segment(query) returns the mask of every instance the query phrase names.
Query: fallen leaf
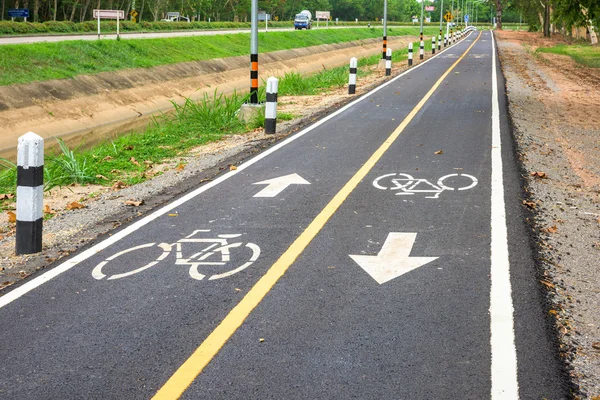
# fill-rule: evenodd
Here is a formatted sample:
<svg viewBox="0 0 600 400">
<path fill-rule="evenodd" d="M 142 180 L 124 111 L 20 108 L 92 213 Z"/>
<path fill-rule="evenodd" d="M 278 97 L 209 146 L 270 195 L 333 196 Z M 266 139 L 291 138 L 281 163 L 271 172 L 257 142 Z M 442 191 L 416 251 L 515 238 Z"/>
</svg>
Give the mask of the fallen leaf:
<svg viewBox="0 0 600 400">
<path fill-rule="evenodd" d="M 546 228 L 542 228 L 541 231 L 547 233 L 556 233 L 558 230 L 557 226 L 555 224 L 554 226 Z"/>
<path fill-rule="evenodd" d="M 98 174 L 97 173 L 96 178 L 105 180 L 109 180 L 108 178 L 100 174 Z"/>
<path fill-rule="evenodd" d="M 47 204 L 44 206 L 44 210 L 43 210 L 45 214 L 55 214 L 55 211 L 51 209 L 51 207 Z"/>
<path fill-rule="evenodd" d="M 592 347 L 595 349 L 600 350 L 600 342 L 594 342 L 593 344 L 592 342 Z"/>
<path fill-rule="evenodd" d="M 111 188 L 114 191 L 121 189 L 125 187 L 126 187 L 126 185 L 125 183 L 121 181 L 116 181 Z"/>
<path fill-rule="evenodd" d="M 548 313 L 552 315 L 556 315 L 558 314 L 556 310 L 549 310 Z"/>
<path fill-rule="evenodd" d="M 137 166 L 139 166 L 140 165 L 138 161 L 133 157 L 131 157 L 130 160 L 131 163 Z"/>
<path fill-rule="evenodd" d="M 549 282 L 541 280 L 540 282 L 546 286 L 550 288 L 554 288 L 555 286 L 555 285 Z"/>
<path fill-rule="evenodd" d="M 0 194 L 0 200 L 3 200 L 10 199 L 14 198 L 14 194 Z"/>
<path fill-rule="evenodd" d="M 237 166 L 233 165 L 230 165 L 230 170 L 237 170 Z"/>
<path fill-rule="evenodd" d="M 530 175 L 537 178 L 543 179 L 547 179 L 547 174 L 544 172 L 531 172 Z"/>
<path fill-rule="evenodd" d="M 134 146 L 132 145 L 127 145 L 129 146 L 125 146 L 124 149 L 125 150 L 133 150 L 134 148 Z"/>
<path fill-rule="evenodd" d="M 441 150 L 437 151 L 433 154 L 439 155 L 443 154 L 443 151 Z"/>
<path fill-rule="evenodd" d="M 113 159 L 113 157 L 109 156 L 105 156 L 107 157 L 103 158 L 103 161 L 109 161 Z"/>
<path fill-rule="evenodd" d="M 76 201 L 73 202 L 68 204 L 67 204 L 66 208 L 67 210 L 71 210 L 85 208 L 85 205 L 82 204 Z"/>
<path fill-rule="evenodd" d="M 137 207 L 145 203 L 144 202 L 143 200 L 140 201 L 129 200 L 124 202 L 125 206 L 126 205 Z"/>
<path fill-rule="evenodd" d="M 236 291 L 238 292 L 242 290 L 238 288 L 235 288 L 235 292 Z"/>
<path fill-rule="evenodd" d="M 176 171 L 180 172 L 181 171 L 185 168 L 185 164 L 181 163 L 179 163 L 176 168 Z"/>
<path fill-rule="evenodd" d="M 176 217 L 179 215 L 176 213 L 171 213 L 167 215 L 170 217 Z"/>
<path fill-rule="evenodd" d="M 535 209 L 536 208 L 536 204 L 535 202 L 527 201 L 523 200 L 523 204 L 528 207 L 532 209 Z"/>
<path fill-rule="evenodd" d="M 8 222 L 11 223 L 16 223 L 16 214 L 14 212 L 10 211 L 8 211 L 7 214 L 8 218 Z"/>
<path fill-rule="evenodd" d="M 260 338 L 259 341 L 260 343 L 261 341 L 261 343 L 265 341 L 265 339 L 264 338 Z"/>
</svg>

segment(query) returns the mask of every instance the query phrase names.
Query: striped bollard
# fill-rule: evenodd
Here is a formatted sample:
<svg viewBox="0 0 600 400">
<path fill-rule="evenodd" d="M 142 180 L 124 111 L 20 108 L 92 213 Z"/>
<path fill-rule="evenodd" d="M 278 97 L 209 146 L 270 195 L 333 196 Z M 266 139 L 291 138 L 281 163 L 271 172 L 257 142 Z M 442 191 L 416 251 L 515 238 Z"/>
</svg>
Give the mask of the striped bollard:
<svg viewBox="0 0 600 400">
<path fill-rule="evenodd" d="M 17 191 L 16 251 L 16 255 L 37 253 L 42 251 L 43 199 L 44 139 L 31 131 L 18 138 L 17 171 Z"/>
<path fill-rule="evenodd" d="M 356 84 L 357 63 L 357 59 L 353 57 L 350 61 L 350 66 L 349 85 L 348 94 L 355 94 Z"/>
<path fill-rule="evenodd" d="M 444 48 L 447 47 L 448 41 L 448 34 L 444 34 Z"/>
<path fill-rule="evenodd" d="M 454 37 L 454 33 L 452 29 L 450 32 L 450 39 L 449 37 L 450 44 L 453 44 Z"/>
<path fill-rule="evenodd" d="M 392 50 L 389 48 L 387 48 L 386 53 L 386 67 L 385 76 L 391 76 L 392 56 Z"/>
<path fill-rule="evenodd" d="M 438 51 L 441 51 L 442 37 L 441 33 L 438 37 Z"/>
<path fill-rule="evenodd" d="M 413 64 L 413 44 L 411 41 L 408 46 L 408 65 L 410 68 Z"/>
<path fill-rule="evenodd" d="M 436 38 L 434 35 L 432 38 L 432 55 L 435 55 L 436 47 Z"/>
<path fill-rule="evenodd" d="M 424 58 L 424 42 L 425 41 L 421 40 L 420 45 L 420 60 L 423 60 Z"/>
<path fill-rule="evenodd" d="M 266 92 L 265 119 L 265 134 L 276 134 L 277 109 L 278 79 L 274 77 L 270 77 L 267 81 Z"/>
</svg>

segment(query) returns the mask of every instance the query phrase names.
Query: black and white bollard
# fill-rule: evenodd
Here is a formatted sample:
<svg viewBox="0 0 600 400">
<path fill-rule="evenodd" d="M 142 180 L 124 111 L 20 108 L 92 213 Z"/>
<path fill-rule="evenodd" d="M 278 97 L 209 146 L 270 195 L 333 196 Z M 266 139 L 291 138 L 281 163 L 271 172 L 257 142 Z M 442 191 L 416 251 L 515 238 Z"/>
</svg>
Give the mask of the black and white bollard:
<svg viewBox="0 0 600 400">
<path fill-rule="evenodd" d="M 357 63 L 357 59 L 353 57 L 350 61 L 350 69 L 349 82 L 349 86 L 348 93 L 351 94 L 355 94 L 356 84 Z"/>
<path fill-rule="evenodd" d="M 16 241 L 16 255 L 41 252 L 42 248 L 43 197 L 44 143 L 43 138 L 33 132 L 29 132 L 18 139 L 17 169 L 17 189 L 16 198 L 17 202 Z"/>
<path fill-rule="evenodd" d="M 391 76 L 392 58 L 392 50 L 389 48 L 387 48 L 386 51 L 386 67 L 385 76 Z"/>
<path fill-rule="evenodd" d="M 438 51 L 441 51 L 442 38 L 441 34 L 439 35 L 438 36 Z"/>
<path fill-rule="evenodd" d="M 408 65 L 410 68 L 413 64 L 413 44 L 411 41 L 408 45 Z"/>
<path fill-rule="evenodd" d="M 277 109 L 278 80 L 278 79 L 274 77 L 270 77 L 267 81 L 266 90 L 265 120 L 265 134 L 276 134 Z"/>
<path fill-rule="evenodd" d="M 420 45 L 420 60 L 423 60 L 424 58 L 424 42 L 425 41 L 421 40 Z"/>
<path fill-rule="evenodd" d="M 447 47 L 448 41 L 448 34 L 444 34 L 444 48 Z"/>
<path fill-rule="evenodd" d="M 435 55 L 436 47 L 436 38 L 434 35 L 432 38 L 432 55 Z"/>
</svg>

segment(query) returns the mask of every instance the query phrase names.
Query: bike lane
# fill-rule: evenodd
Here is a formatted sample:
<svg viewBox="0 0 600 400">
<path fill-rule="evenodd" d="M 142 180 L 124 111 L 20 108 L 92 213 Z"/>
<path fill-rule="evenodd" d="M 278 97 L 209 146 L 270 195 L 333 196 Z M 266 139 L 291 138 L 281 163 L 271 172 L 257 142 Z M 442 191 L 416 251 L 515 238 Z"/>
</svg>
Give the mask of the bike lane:
<svg viewBox="0 0 600 400">
<path fill-rule="evenodd" d="M 11 398 L 69 398 L 86 392 L 95 398 L 126 397 L 149 397 L 164 383 L 254 284 L 381 143 L 431 87 L 435 79 L 453 63 L 452 59 L 433 60 L 399 79 L 286 146 L 207 191 L 161 216 L 97 254 L 82 261 L 71 269 L 2 307 L 0 311 L 3 362 L 0 368 L 0 393 Z M 113 255 L 147 243 L 175 243 L 198 230 L 211 231 L 197 233 L 197 237 L 214 238 L 223 235 L 242 235 L 228 238 L 229 242 L 243 242 L 233 261 L 249 261 L 254 253 L 246 244 L 253 243 L 260 247 L 260 257 L 245 269 L 229 277 L 213 280 L 207 278 L 224 270 L 204 264 L 199 270 L 208 276 L 202 280 L 192 279 L 188 273 L 189 265 L 175 265 L 177 249 L 174 245 L 164 260 L 135 275 L 109 280 L 110 276 L 127 273 L 162 257 L 169 246 L 161 248 L 156 245 L 121 254 L 98 270 L 98 265 Z M 254 183 L 297 173 L 311 185 L 292 185 L 274 197 L 252 197 L 266 187 Z M 464 51 L 469 43 L 461 43 L 448 50 Z M 194 247 L 191 254 L 200 252 L 203 247 Z"/>
<path fill-rule="evenodd" d="M 541 299 L 536 286 L 532 260 L 518 204 L 519 179 L 505 113 L 500 122 L 503 145 L 504 175 L 509 187 L 506 192 L 510 256 L 515 316 L 518 371 L 500 365 L 503 382 L 491 384 L 492 358 L 490 316 L 492 217 L 492 37 L 487 33 L 477 43 L 338 210 L 313 241 L 183 395 L 185 399 L 300 398 L 388 398 L 401 399 L 566 398 L 564 382 L 543 317 Z M 436 199 L 434 193 L 411 191 L 404 181 L 383 191 L 374 185 L 378 178 L 394 173 L 408 174 L 435 184 L 439 178 L 452 174 L 468 174 L 478 178 L 477 186 L 464 190 L 442 191 Z M 419 267 L 400 276 L 373 273 L 381 282 L 377 282 L 359 263 L 375 268 L 377 254 L 383 270 L 395 270 L 395 259 L 404 257 L 401 253 L 382 250 L 395 233 L 415 234 L 410 256 L 430 258 Z M 471 180 L 457 175 L 442 182 L 456 188 L 471 186 Z M 511 393 L 510 379 L 517 378 L 519 387 Z M 499 350 L 510 354 L 508 346 Z M 501 95 L 501 109 L 506 109 Z"/>
</svg>

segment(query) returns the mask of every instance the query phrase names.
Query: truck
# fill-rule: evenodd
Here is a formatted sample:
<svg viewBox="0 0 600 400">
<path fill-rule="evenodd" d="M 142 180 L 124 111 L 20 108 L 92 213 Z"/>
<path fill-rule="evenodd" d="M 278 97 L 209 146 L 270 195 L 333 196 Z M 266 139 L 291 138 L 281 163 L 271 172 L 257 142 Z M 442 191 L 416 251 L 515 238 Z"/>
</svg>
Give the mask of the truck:
<svg viewBox="0 0 600 400">
<path fill-rule="evenodd" d="M 312 16 L 311 12 L 307 10 L 304 10 L 297 14 L 296 15 L 294 21 L 294 27 L 296 30 L 301 29 L 311 29 L 312 27 Z"/>
</svg>

